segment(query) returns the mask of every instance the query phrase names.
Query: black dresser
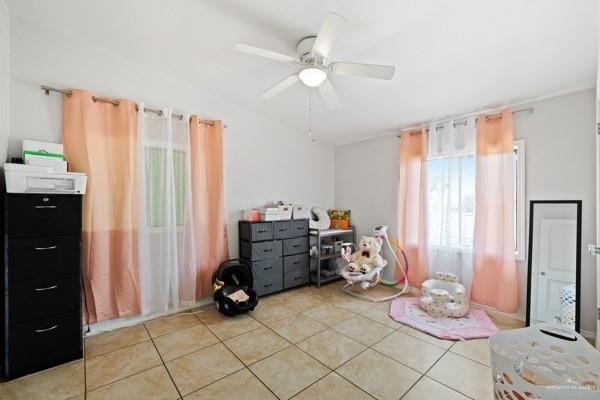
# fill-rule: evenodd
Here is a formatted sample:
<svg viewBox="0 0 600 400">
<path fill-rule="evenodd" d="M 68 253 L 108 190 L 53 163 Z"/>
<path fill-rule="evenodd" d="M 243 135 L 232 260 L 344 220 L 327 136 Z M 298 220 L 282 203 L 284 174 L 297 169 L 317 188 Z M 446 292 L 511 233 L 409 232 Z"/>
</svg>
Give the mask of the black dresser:
<svg viewBox="0 0 600 400">
<path fill-rule="evenodd" d="M 239 221 L 239 253 L 241 258 L 251 264 L 254 280 L 254 288 L 260 296 L 305 284 L 309 282 L 309 241 L 308 237 L 309 227 L 308 219 L 300 219 L 296 220 L 288 220 L 257 222 Z"/>
<path fill-rule="evenodd" d="M 4 377 L 10 379 L 83 357 L 82 346 L 81 256 L 82 197 L 78 195 L 38 194 L 3 194 L 3 263 L 1 307 L 2 312 L 1 351 Z"/>
</svg>

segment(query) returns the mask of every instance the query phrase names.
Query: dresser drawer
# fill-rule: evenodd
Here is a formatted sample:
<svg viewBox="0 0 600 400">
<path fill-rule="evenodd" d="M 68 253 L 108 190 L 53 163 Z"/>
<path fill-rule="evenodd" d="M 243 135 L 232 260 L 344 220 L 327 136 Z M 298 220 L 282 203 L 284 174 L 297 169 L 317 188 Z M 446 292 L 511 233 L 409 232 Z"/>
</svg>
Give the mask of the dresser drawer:
<svg viewBox="0 0 600 400">
<path fill-rule="evenodd" d="M 7 243 L 8 251 L 6 255 L 8 262 L 8 270 L 9 278 L 10 282 L 58 275 L 69 274 L 79 275 L 81 259 L 80 253 L 81 249 L 80 235 L 75 236 L 36 237 L 32 238 L 8 238 Z"/>
<path fill-rule="evenodd" d="M 80 280 L 78 275 L 61 276 L 22 281 L 16 283 L 10 286 L 9 292 L 8 315 L 8 320 L 10 325 L 17 323 L 70 312 L 78 312 L 81 310 L 80 295 L 81 291 L 80 286 Z"/>
<path fill-rule="evenodd" d="M 254 289 L 257 293 L 259 297 L 260 296 L 283 290 L 283 275 L 272 275 L 272 276 L 263 278 L 258 280 L 254 282 Z"/>
<path fill-rule="evenodd" d="M 309 279 L 309 272 L 307 268 L 303 270 L 299 270 L 288 272 L 284 274 L 284 287 L 285 289 L 297 286 L 308 283 Z"/>
<path fill-rule="evenodd" d="M 6 229 L 5 234 L 9 237 L 23 237 L 57 235 L 72 235 L 81 233 L 81 196 L 77 195 L 23 194 L 10 194 L 5 197 L 5 205 L 4 212 Z"/>
<path fill-rule="evenodd" d="M 251 242 L 270 240 L 273 240 L 273 226 L 272 222 L 261 222 L 253 223 L 242 221 L 240 221 L 239 226 L 239 231 L 240 239 Z"/>
<path fill-rule="evenodd" d="M 277 221 L 273 222 L 274 236 L 275 239 L 284 239 L 288 238 L 293 237 L 292 222 L 288 220 L 289 221 Z"/>
<path fill-rule="evenodd" d="M 283 261 L 280 257 L 276 259 L 273 259 L 253 262 L 251 267 L 253 272 L 254 280 L 259 280 L 265 278 L 269 278 L 274 275 L 281 275 L 283 272 Z"/>
<path fill-rule="evenodd" d="M 297 237 L 299 238 L 287 239 L 283 241 L 283 255 L 290 255 L 308 252 L 308 237 Z"/>
<path fill-rule="evenodd" d="M 308 234 L 309 226 L 309 221 L 305 219 L 300 219 L 302 220 L 292 220 L 291 222 L 292 224 L 292 228 L 293 236 L 303 236 Z"/>
<path fill-rule="evenodd" d="M 82 358 L 82 334 L 80 316 L 79 311 L 13 325 L 8 328 L 8 347 L 7 358 L 9 362 L 5 366 L 7 375 L 12 378 L 77 359 Z"/>
<path fill-rule="evenodd" d="M 284 272 L 289 272 L 297 270 L 308 270 L 309 266 L 309 253 L 302 253 L 304 254 L 293 255 L 284 257 L 283 265 L 284 267 Z"/>
<path fill-rule="evenodd" d="M 282 254 L 282 241 L 273 241 L 250 243 L 252 242 L 241 241 L 240 246 L 240 253 L 241 257 L 247 260 L 254 261 L 267 259 L 274 258 L 280 258 Z"/>
</svg>

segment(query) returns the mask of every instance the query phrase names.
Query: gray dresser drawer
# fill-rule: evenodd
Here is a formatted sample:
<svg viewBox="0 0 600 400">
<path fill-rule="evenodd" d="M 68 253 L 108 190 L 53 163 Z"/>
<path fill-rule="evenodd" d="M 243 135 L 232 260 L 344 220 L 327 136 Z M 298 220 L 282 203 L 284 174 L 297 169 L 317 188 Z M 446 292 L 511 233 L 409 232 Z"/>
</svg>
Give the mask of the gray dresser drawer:
<svg viewBox="0 0 600 400">
<path fill-rule="evenodd" d="M 283 255 L 292 255 L 301 253 L 308 252 L 308 237 L 299 237 L 297 238 L 287 239 L 283 241 Z"/>
<path fill-rule="evenodd" d="M 247 260 L 253 261 L 262 260 L 273 258 L 280 258 L 282 254 L 282 241 L 271 241 L 251 243 L 252 242 L 241 241 L 240 248 L 240 253 L 241 257 Z"/>
<path fill-rule="evenodd" d="M 239 231 L 240 239 L 246 241 L 252 242 L 269 240 L 273 240 L 273 222 L 260 222 L 252 223 L 244 221 L 240 221 L 239 226 Z"/>
<path fill-rule="evenodd" d="M 251 266 L 253 274 L 255 280 L 259 280 L 265 278 L 269 278 L 274 275 L 282 275 L 283 271 L 283 261 L 280 257 L 275 259 L 272 259 L 260 261 L 253 262 Z"/>
<path fill-rule="evenodd" d="M 277 221 L 273 222 L 274 236 L 275 239 L 285 239 L 297 236 L 293 234 L 292 227 L 292 221 L 289 220 L 285 221 Z"/>
<path fill-rule="evenodd" d="M 299 270 L 288 272 L 284 274 L 284 280 L 283 284 L 285 289 L 301 285 L 308 283 L 309 279 L 309 272 L 307 268 L 303 270 Z"/>
<path fill-rule="evenodd" d="M 294 237 L 299 236 L 303 236 L 308 234 L 309 226 L 309 221 L 305 219 L 300 219 L 302 220 L 293 220 L 291 221 L 292 225 L 292 232 Z"/>
<path fill-rule="evenodd" d="M 304 253 L 302 254 L 288 256 L 284 257 L 283 262 L 283 269 L 286 273 L 291 271 L 309 269 L 309 253 Z"/>
<path fill-rule="evenodd" d="M 283 277 L 280 273 L 280 275 L 272 275 L 271 277 L 267 277 L 263 279 L 257 280 L 254 283 L 254 289 L 257 293 L 258 296 L 262 296 L 271 293 L 283 290 Z"/>
</svg>

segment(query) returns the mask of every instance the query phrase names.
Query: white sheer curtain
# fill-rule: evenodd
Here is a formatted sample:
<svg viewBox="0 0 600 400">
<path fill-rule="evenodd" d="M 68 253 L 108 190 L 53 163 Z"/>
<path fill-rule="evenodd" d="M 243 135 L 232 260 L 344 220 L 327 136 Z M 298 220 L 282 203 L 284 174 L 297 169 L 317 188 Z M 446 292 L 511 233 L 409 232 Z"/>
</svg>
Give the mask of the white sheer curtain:
<svg viewBox="0 0 600 400">
<path fill-rule="evenodd" d="M 187 115 L 181 120 L 171 117 L 172 110 L 165 107 L 160 115 L 144 111 L 144 105 L 139 103 L 138 122 L 139 163 L 140 191 L 140 222 L 139 243 L 141 310 L 142 314 L 166 311 L 180 306 L 192 304 L 195 300 L 196 284 L 196 258 L 194 242 L 191 192 L 191 175 L 189 120 Z"/>
<path fill-rule="evenodd" d="M 473 274 L 473 243 L 475 207 L 475 154 L 476 136 L 475 119 L 468 119 L 467 121 L 451 122 L 430 127 L 428 137 L 427 174 L 428 200 L 428 262 L 430 276 L 441 271 L 455 273 L 469 291 Z"/>
</svg>

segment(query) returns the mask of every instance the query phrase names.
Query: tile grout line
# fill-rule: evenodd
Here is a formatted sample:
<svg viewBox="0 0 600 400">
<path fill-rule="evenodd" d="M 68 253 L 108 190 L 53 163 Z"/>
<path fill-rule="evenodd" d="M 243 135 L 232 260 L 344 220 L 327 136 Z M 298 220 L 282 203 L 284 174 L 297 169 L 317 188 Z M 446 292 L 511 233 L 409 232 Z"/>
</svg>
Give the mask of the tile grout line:
<svg viewBox="0 0 600 400">
<path fill-rule="evenodd" d="M 422 342 L 444 350 L 444 353 L 423 373 L 411 367 L 388 356 L 373 348 L 376 345 L 394 333 L 400 331 L 401 327 L 408 325 L 400 324 L 400 326 L 396 328 L 390 328 L 394 330 L 370 346 L 368 346 L 362 351 L 336 368 L 334 371 L 335 372 L 360 355 L 370 349 L 385 357 L 390 359 L 414 371 L 421 376 L 419 377 L 401 397 L 402 400 L 412 389 L 429 371 L 431 369 L 448 353 L 455 343 L 446 349 L 436 346 L 421 339 L 410 335 L 408 335 Z M 472 398 L 463 393 L 452 388 L 428 376 L 427 378 L 431 379 L 456 392 L 470 399 Z M 362 390 L 360 387 L 353 382 L 347 379 L 342 375 L 338 373 L 339 377 L 340 376 L 355 386 Z M 363 316 L 365 318 L 384 326 L 387 326 L 367 317 Z M 347 337 L 344 332 L 335 331 Z M 361 314 L 353 314 L 358 315 L 362 316 Z"/>
<path fill-rule="evenodd" d="M 279 399 L 279 396 L 276 395 L 267 384 L 260 379 L 249 367 L 273 355 L 288 349 L 290 346 L 275 352 L 251 364 L 247 365 L 224 343 L 226 340 L 230 340 L 241 336 L 261 328 L 257 327 L 223 340 L 212 331 L 209 326 L 201 321 L 196 317 L 202 325 L 204 325 L 231 354 L 242 364 L 242 368 L 224 376 L 187 394 L 188 397 L 191 394 L 199 391 L 211 385 L 245 369 L 249 371 L 268 391 L 272 393 L 275 398 Z M 261 326 L 267 329 L 272 330 L 261 322 L 250 315 L 248 317 L 257 322 Z M 281 338 L 289 343 L 286 338 Z M 281 336 L 274 332 L 276 335 Z"/>
<path fill-rule="evenodd" d="M 257 376 L 254 373 L 235 353 L 216 335 L 215 336 L 220 343 L 240 362 L 243 367 L 242 368 L 224 376 L 187 394 L 186 397 L 201 390 L 213 384 L 229 377 L 245 369 L 249 371 L 262 385 L 278 399 L 280 398 Z M 248 331 L 232 337 L 225 340 L 229 340 L 241 336 L 245 334 L 253 331 L 260 328 L 255 328 Z M 290 347 L 289 346 L 251 364 L 252 365 L 258 362 L 282 351 Z M 251 318 L 261 325 L 260 321 L 257 320 L 249 316 Z M 206 328 L 210 330 L 210 328 L 206 325 L 200 321 Z"/>
<path fill-rule="evenodd" d="M 451 351 L 451 350 L 457 342 L 453 342 L 448 348 L 443 348 L 411 335 L 405 332 L 401 331 L 401 327 L 410 325 L 402 324 L 388 335 L 375 343 L 370 348 L 374 351 L 392 360 L 397 362 L 421 375 L 409 388 L 401 397 L 400 400 L 410 393 L 410 392 L 424 376 L 438 383 L 451 390 L 464 396 L 469 399 L 473 399 L 464 393 L 453 388 L 427 375 L 427 374 L 447 353 L 451 353 L 455 355 L 461 356 Z M 396 360 L 372 347 L 379 343 L 389 336 L 395 332 L 400 332 L 409 336 L 424 343 L 434 346 L 440 349 L 444 350 L 444 353 L 423 373 L 407 365 L 402 362 Z"/>
<path fill-rule="evenodd" d="M 193 391 L 188 394 L 194 393 L 221 380 L 226 378 L 245 369 L 249 371 L 252 375 L 276 397 L 278 397 L 249 367 L 253 365 L 293 346 L 309 357 L 325 367 L 325 368 L 330 371 L 323 376 L 294 394 L 293 397 L 294 397 L 303 392 L 323 379 L 332 373 L 334 373 L 358 389 L 365 393 L 370 397 L 374 397 L 372 395 L 361 388 L 338 373 L 337 370 L 369 349 L 370 349 L 417 372 L 420 376 L 419 379 L 401 396 L 403 397 L 410 392 L 415 385 L 449 352 L 454 344 L 447 349 L 437 346 L 419 338 L 411 335 L 401 330 L 402 326 L 406 326 L 403 324 L 399 324 L 399 326 L 394 328 L 359 313 L 358 314 L 354 312 L 324 300 L 317 298 L 317 300 L 321 301 L 325 304 L 329 305 L 352 314 L 353 315 L 347 319 L 358 316 L 393 330 L 379 340 L 358 353 L 354 356 L 334 369 L 332 369 L 315 358 L 299 347 L 297 344 L 317 335 L 328 329 L 333 329 L 344 336 L 348 337 L 348 336 L 328 325 L 308 315 L 304 314 L 305 310 L 298 310 L 292 307 L 296 314 L 300 313 L 306 317 L 325 326 L 325 329 L 315 333 L 295 343 L 293 343 L 275 331 L 270 327 L 264 323 L 249 315 L 250 318 L 257 322 L 260 326 L 226 339 L 222 339 L 205 323 L 196 316 L 199 312 L 190 310 L 180 313 L 191 315 L 198 321 L 200 326 L 204 326 L 212 334 L 216 337 L 217 341 L 221 344 L 240 361 L 243 367 L 204 386 Z M 425 373 L 422 373 L 374 349 L 373 346 L 384 340 L 389 336 L 398 331 L 408 335 L 420 341 L 443 349 L 444 353 L 439 357 Z M 233 339 L 253 331 L 260 328 L 261 326 L 267 329 L 290 344 L 290 345 L 263 358 L 247 365 L 224 343 L 227 340 Z M 183 398 L 183 397 L 164 361 L 148 329 L 144 323 L 142 323 L 165 368 L 179 395 Z M 449 389 L 466 396 L 467 398 L 471 398 L 463 393 L 452 388 L 428 376 L 427 377 Z M 459 356 L 487 367 L 490 368 L 487 365 L 467 357 L 452 352 L 453 355 Z M 140 342 L 121 347 L 112 351 L 115 351 L 138 344 L 142 343 L 146 340 Z M 172 333 L 184 331 L 184 330 L 193 328 L 192 326 L 181 330 L 177 330 L 158 337 L 165 336 Z M 273 302 L 290 307 L 273 297 Z M 116 380 L 115 382 L 143 372 L 148 370 L 144 370 L 132 375 Z M 271 322 L 273 323 L 290 317 L 291 316 L 286 316 Z M 377 306 L 376 304 L 373 307 L 362 311 L 364 313 Z M 195 352 L 191 352 L 174 359 L 177 359 L 188 355 Z M 86 381 L 85 394 L 87 397 L 87 379 Z M 314 294 L 308 293 L 311 297 L 315 298 Z M 88 358 L 84 356 L 84 364 Z M 198 350 L 199 351 L 210 346 L 210 345 Z M 98 355 L 110 354 L 109 352 Z M 114 383 L 112 382 L 101 387 Z"/>
<path fill-rule="evenodd" d="M 331 327 L 323 323 L 328 329 L 316 333 L 298 342 L 299 343 L 309 339 L 329 329 L 332 329 L 336 332 L 366 347 L 364 349 L 348 360 L 333 369 L 323 363 L 312 355 L 301 348 L 296 343 L 292 343 L 293 346 L 309 357 L 313 359 L 330 371 L 323 376 L 294 394 L 292 398 L 298 395 L 313 386 L 332 373 L 335 373 L 343 379 L 351 384 L 362 392 L 367 394 L 370 398 L 376 398 L 363 389 L 340 374 L 336 372 L 339 368 L 352 360 L 370 348 L 370 347 L 358 342 L 354 339 L 353 339 Z M 360 315 L 339 307 L 325 300 L 325 303 L 348 312 L 352 314 L 352 317 L 340 322 L 341 323 L 346 321 L 358 315 Z M 395 332 L 394 328 L 392 331 L 386 335 L 381 340 Z M 308 318 L 320 323 L 321 322 L 306 315 Z M 304 312 L 300 312 L 305 316 Z M 272 356 L 280 351 L 272 354 Z M 272 330 L 269 326 L 268 329 Z M 274 330 L 273 332 L 278 335 Z"/>
<path fill-rule="evenodd" d="M 431 369 L 433 369 L 444 356 L 449 353 L 451 349 L 456 343 L 453 343 L 449 348 L 445 350 L 443 354 L 420 376 L 400 398 L 401 400 L 422 380 L 424 376 L 434 381 L 453 391 L 462 395 L 469 399 L 473 399 L 471 397 L 460 391 L 454 389 L 445 384 L 434 379 L 427 375 Z"/>
<path fill-rule="evenodd" d="M 262 359 L 264 360 L 293 346 L 294 347 L 329 370 L 329 372 L 315 381 L 311 383 L 292 395 L 290 399 L 292 399 L 309 388 L 313 386 L 330 374 L 335 372 L 335 369 L 333 369 L 323 363 L 310 354 L 305 351 L 297 345 L 297 343 L 291 343 L 291 346 L 289 346 L 285 349 L 276 352 Z M 299 343 L 303 341 L 313 337 L 323 332 L 328 329 L 333 329 L 325 324 L 322 324 L 327 327 L 325 330 L 316 333 L 298 342 Z M 352 384 L 354 386 L 371 397 L 374 398 L 374 397 L 364 390 L 340 375 L 336 373 L 336 374 Z M 268 326 L 264 326 L 275 334 L 281 337 L 285 340 L 287 340 L 280 335 Z M 262 383 L 268 388 L 268 387 L 259 377 L 254 374 L 252 370 L 248 367 L 249 370 L 256 376 L 258 380 Z M 308 316 L 306 316 L 314 321 L 320 322 Z M 279 398 L 276 394 L 275 396 Z M 285 319 L 285 317 L 281 319 Z"/>
<path fill-rule="evenodd" d="M 180 390 L 176 383 L 163 358 L 152 337 L 148 328 L 144 323 L 143 325 L 149 337 L 152 344 L 160 359 L 162 364 L 175 388 L 180 399 L 183 399 L 183 395 L 182 395 Z"/>
</svg>

